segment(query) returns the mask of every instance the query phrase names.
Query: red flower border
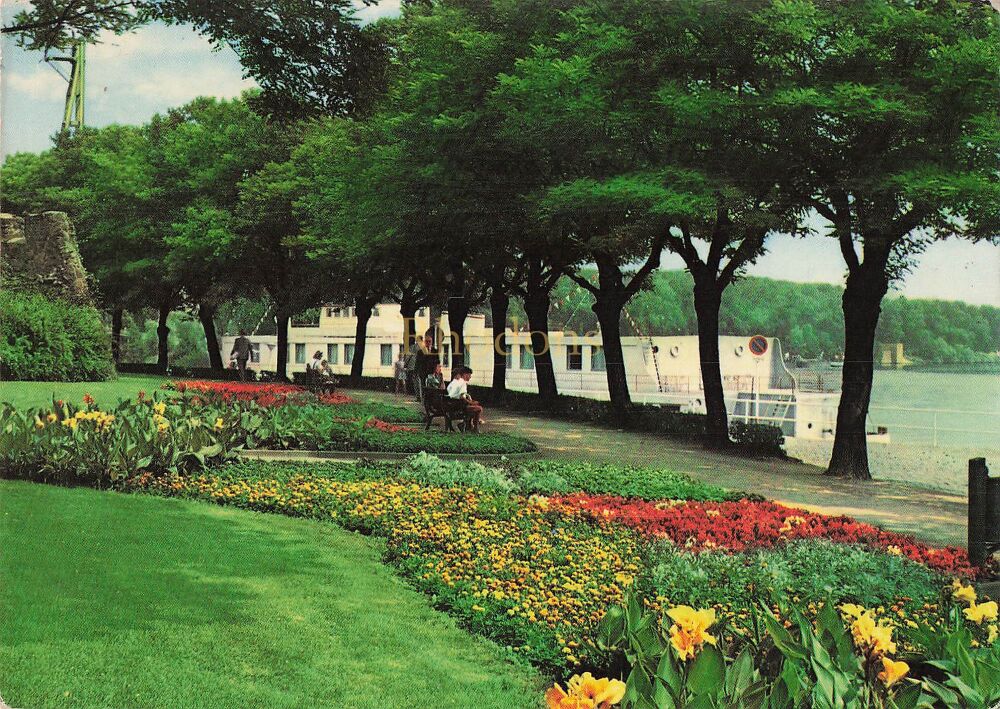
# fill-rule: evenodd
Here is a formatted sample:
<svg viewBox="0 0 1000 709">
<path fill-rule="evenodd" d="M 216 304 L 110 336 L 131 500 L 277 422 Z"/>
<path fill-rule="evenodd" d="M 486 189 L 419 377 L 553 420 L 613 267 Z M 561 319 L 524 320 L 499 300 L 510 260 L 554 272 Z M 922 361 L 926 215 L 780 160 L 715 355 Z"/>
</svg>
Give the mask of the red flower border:
<svg viewBox="0 0 1000 709">
<path fill-rule="evenodd" d="M 582 510 L 594 519 L 619 523 L 650 537 L 666 537 L 678 545 L 696 551 L 713 548 L 737 551 L 774 547 L 789 540 L 823 538 L 839 543 L 857 544 L 884 551 L 892 551 L 941 572 L 971 577 L 977 575 L 965 550 L 954 546 L 936 548 L 917 542 L 911 536 L 890 532 L 845 516 L 831 516 L 800 510 L 769 501 L 703 502 L 649 501 L 612 496 L 578 493 L 551 499 L 550 503 L 565 509 Z"/>
</svg>

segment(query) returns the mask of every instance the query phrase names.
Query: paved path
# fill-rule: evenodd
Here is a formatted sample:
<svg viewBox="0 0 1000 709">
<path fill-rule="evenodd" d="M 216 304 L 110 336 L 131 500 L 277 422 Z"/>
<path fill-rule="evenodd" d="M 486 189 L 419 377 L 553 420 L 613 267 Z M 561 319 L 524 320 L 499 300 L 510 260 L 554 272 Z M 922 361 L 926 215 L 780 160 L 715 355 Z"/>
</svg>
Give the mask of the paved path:
<svg viewBox="0 0 1000 709">
<path fill-rule="evenodd" d="M 542 455 L 554 459 L 583 460 L 657 466 L 689 474 L 694 478 L 733 489 L 746 490 L 783 503 L 826 514 L 843 514 L 893 530 L 912 534 L 922 541 L 937 545 L 953 544 L 964 546 L 966 542 L 967 510 L 965 498 L 961 495 L 934 491 L 891 481 L 851 482 L 824 476 L 818 467 L 790 461 L 758 461 L 706 451 L 689 442 L 658 436 L 497 410 L 487 410 L 485 431 L 505 431 L 526 436 L 538 444 Z M 412 404 L 412 398 L 369 392 L 355 392 L 356 397 Z"/>
</svg>

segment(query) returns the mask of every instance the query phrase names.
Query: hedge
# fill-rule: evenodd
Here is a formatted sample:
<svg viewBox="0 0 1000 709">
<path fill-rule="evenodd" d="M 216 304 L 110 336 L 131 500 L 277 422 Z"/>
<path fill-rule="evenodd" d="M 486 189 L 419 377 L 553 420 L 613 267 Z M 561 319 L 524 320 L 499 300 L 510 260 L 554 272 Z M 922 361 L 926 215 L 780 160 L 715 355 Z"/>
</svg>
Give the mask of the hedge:
<svg viewBox="0 0 1000 709">
<path fill-rule="evenodd" d="M 111 355 L 110 340 L 97 310 L 91 306 L 77 305 L 50 298 L 40 294 L 8 291 L 0 294 L 0 378 L 7 380 L 68 381 L 95 381 L 110 379 L 115 372 Z"/>
</svg>

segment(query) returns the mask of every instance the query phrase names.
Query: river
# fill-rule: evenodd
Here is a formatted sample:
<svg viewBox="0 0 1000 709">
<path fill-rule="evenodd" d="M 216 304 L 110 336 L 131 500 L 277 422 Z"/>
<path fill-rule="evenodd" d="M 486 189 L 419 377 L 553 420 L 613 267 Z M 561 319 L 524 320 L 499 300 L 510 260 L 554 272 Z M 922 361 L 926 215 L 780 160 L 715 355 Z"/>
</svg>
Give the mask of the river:
<svg viewBox="0 0 1000 709">
<path fill-rule="evenodd" d="M 964 493 L 966 488 L 968 458 L 984 456 L 995 472 L 1000 472 L 1000 376 L 995 374 L 918 372 L 902 370 L 878 370 L 875 374 L 869 419 L 871 428 L 884 425 L 889 431 L 889 443 L 869 443 L 869 458 L 875 478 L 901 480 L 945 491 Z M 786 445 L 790 454 L 822 467 L 828 463 L 832 442 L 789 439 Z"/>
</svg>

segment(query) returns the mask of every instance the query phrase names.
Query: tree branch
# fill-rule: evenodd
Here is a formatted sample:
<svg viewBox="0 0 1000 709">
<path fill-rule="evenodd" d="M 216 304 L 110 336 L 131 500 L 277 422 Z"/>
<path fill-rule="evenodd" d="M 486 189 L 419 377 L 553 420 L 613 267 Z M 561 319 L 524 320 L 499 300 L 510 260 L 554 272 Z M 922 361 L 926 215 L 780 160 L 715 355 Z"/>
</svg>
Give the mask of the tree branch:
<svg viewBox="0 0 1000 709">
<path fill-rule="evenodd" d="M 587 280 L 574 272 L 566 271 L 566 275 L 572 280 L 580 286 L 595 295 L 595 296 L 599 294 L 600 290 Z"/>
<path fill-rule="evenodd" d="M 749 261 L 762 247 L 767 234 L 767 230 L 762 230 L 745 237 L 740 243 L 736 251 L 722 270 L 717 281 L 724 288 L 731 283 L 738 269 Z"/>
<path fill-rule="evenodd" d="M 665 238 L 661 235 L 654 239 L 653 246 L 647 259 L 643 266 L 637 271 L 624 289 L 626 300 L 634 295 L 642 285 L 648 275 L 659 266 L 663 250 L 665 246 Z"/>
</svg>

